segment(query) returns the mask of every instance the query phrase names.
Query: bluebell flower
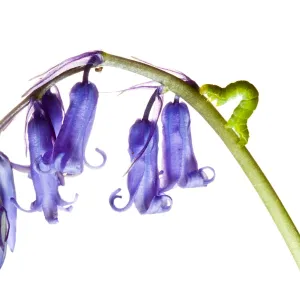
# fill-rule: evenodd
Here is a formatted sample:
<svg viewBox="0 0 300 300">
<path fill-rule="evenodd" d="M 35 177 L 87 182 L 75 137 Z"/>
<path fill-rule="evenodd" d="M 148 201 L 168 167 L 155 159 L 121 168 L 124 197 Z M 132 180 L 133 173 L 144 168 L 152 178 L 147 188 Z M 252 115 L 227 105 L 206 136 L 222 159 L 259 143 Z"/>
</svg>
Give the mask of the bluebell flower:
<svg viewBox="0 0 300 300">
<path fill-rule="evenodd" d="M 161 193 L 159 189 L 159 174 L 157 162 L 158 150 L 158 130 L 156 121 L 151 121 L 148 119 L 150 110 L 155 99 L 159 99 L 161 96 L 161 88 L 155 90 L 155 91 L 151 98 L 147 107 L 143 118 L 136 121 L 130 130 L 129 137 L 129 148 L 128 152 L 133 163 L 131 168 L 128 173 L 127 184 L 130 196 L 130 199 L 127 205 L 123 208 L 117 208 L 114 202 L 116 198 L 122 197 L 116 194 L 120 193 L 120 189 L 116 190 L 110 197 L 110 204 L 113 209 L 117 211 L 123 211 L 129 208 L 134 203 L 138 211 L 142 214 L 149 214 L 165 212 L 170 210 L 172 203 L 171 197 Z"/>
<path fill-rule="evenodd" d="M 83 81 L 75 84 L 70 93 L 70 105 L 65 115 L 63 123 L 56 140 L 53 151 L 52 160 L 54 167 L 57 171 L 71 175 L 77 175 L 82 173 L 85 160 L 85 151 L 95 117 L 95 113 L 98 99 L 98 91 L 96 86 L 92 83 L 88 81 L 88 75 L 90 70 L 93 66 L 94 60 L 98 61 L 100 59 L 96 56 L 91 58 L 91 63 L 86 66 L 83 77 Z M 99 167 L 105 164 L 106 157 L 104 152 L 98 149 L 98 151 L 103 157 L 103 162 Z"/>
<path fill-rule="evenodd" d="M 42 103 L 38 101 L 34 101 L 33 108 L 34 111 L 28 124 L 28 137 L 30 160 L 30 176 L 32 180 L 36 194 L 36 200 L 31 205 L 30 212 L 43 210 L 45 218 L 49 223 L 54 223 L 58 222 L 58 207 L 61 208 L 70 209 L 70 202 L 67 202 L 61 199 L 58 190 L 59 185 L 62 184 L 61 177 L 62 176 L 50 169 L 51 162 L 51 158 L 53 147 L 55 140 L 55 133 L 50 118 L 44 109 Z"/>
<path fill-rule="evenodd" d="M 0 269 L 4 261 L 7 243 L 11 251 L 14 251 L 16 239 L 16 229 L 17 209 L 10 199 L 15 199 L 16 195 L 13 174 L 10 162 L 6 155 L 0 152 Z"/>
<path fill-rule="evenodd" d="M 190 126 L 190 116 L 188 108 L 186 104 L 182 102 L 179 102 L 179 97 L 176 96 L 174 102 L 168 103 L 164 108 L 162 114 L 163 137 L 162 139 L 163 151 L 162 155 L 163 161 L 163 169 L 161 191 L 167 191 L 173 188 L 176 184 L 183 188 L 188 188 L 206 186 L 214 180 L 215 175 L 214 170 L 210 167 L 206 167 L 198 169 L 198 165 L 193 150 Z M 205 169 L 209 169 L 213 174 L 212 178 L 208 178 L 205 172 Z"/>
</svg>

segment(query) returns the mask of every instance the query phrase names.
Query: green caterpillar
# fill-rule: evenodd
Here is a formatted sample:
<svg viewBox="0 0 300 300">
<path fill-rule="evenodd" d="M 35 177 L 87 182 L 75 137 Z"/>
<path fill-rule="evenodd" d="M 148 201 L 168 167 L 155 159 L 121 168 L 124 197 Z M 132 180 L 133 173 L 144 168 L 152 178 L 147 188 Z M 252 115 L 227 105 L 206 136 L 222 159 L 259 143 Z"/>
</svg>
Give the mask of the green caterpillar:
<svg viewBox="0 0 300 300">
<path fill-rule="evenodd" d="M 236 81 L 238 82 L 231 83 L 224 88 L 215 85 L 209 84 L 203 85 L 200 89 L 200 94 L 206 97 L 210 102 L 215 101 L 217 106 L 220 106 L 233 99 L 237 97 L 241 98 L 239 105 L 234 109 L 233 113 L 228 121 L 226 125 L 227 128 L 232 128 L 238 135 L 240 140 L 238 144 L 241 146 L 245 146 L 247 144 L 249 137 L 249 133 L 247 125 L 247 121 L 257 107 L 259 94 L 256 88 L 250 83 L 246 81 Z"/>
</svg>

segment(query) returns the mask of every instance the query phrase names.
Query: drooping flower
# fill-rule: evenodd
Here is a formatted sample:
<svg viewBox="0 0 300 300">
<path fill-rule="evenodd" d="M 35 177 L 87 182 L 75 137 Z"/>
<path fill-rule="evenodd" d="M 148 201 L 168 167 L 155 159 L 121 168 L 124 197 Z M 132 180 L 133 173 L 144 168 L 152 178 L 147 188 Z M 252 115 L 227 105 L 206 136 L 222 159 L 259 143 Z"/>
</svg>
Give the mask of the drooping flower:
<svg viewBox="0 0 300 300">
<path fill-rule="evenodd" d="M 16 198 L 15 188 L 13 174 L 10 162 L 6 155 L 0 151 L 0 269 L 4 261 L 6 250 L 7 243 L 11 251 L 15 251 L 14 250 L 16 239 L 16 228 L 17 210 L 11 200 Z"/>
<path fill-rule="evenodd" d="M 83 81 L 75 84 L 70 93 L 70 104 L 65 116 L 63 123 L 58 135 L 54 146 L 52 159 L 54 167 L 57 171 L 71 175 L 77 175 L 82 173 L 85 160 L 85 151 L 94 120 L 98 97 L 98 91 L 95 85 L 88 81 L 88 75 L 90 70 L 93 65 L 94 60 L 98 60 L 98 56 L 91 58 L 91 63 L 88 63 L 84 71 Z M 106 158 L 105 154 L 100 150 L 97 151 L 103 156 L 103 162 L 99 167 L 104 165 Z"/>
<path fill-rule="evenodd" d="M 28 136 L 30 159 L 30 175 L 32 179 L 36 194 L 36 200 L 31 205 L 31 211 L 36 211 L 43 210 L 46 220 L 50 223 L 54 223 L 58 222 L 58 207 L 63 208 L 67 205 L 70 210 L 70 203 L 63 200 L 61 198 L 58 191 L 58 186 L 62 183 L 57 173 L 52 171 L 50 168 L 51 156 L 55 139 L 55 135 L 51 120 L 43 108 L 42 103 L 35 101 L 33 105 L 34 111 L 28 125 Z"/>
<path fill-rule="evenodd" d="M 150 109 L 155 99 L 161 97 L 161 89 L 159 88 L 154 93 L 151 98 L 147 107 L 143 118 L 136 121 L 130 130 L 129 139 L 129 154 L 132 162 L 134 162 L 128 173 L 127 184 L 130 196 L 130 199 L 127 205 L 123 208 L 116 207 L 114 199 L 122 197 L 117 195 L 120 189 L 116 190 L 110 197 L 110 204 L 113 209 L 117 211 L 123 211 L 127 209 L 134 203 L 138 211 L 142 214 L 151 214 L 169 211 L 172 204 L 172 199 L 168 196 L 159 192 L 159 173 L 157 164 L 158 146 L 158 130 L 156 122 L 148 120 Z"/>
<path fill-rule="evenodd" d="M 163 136 L 162 143 L 163 147 L 163 170 L 161 190 L 166 191 L 172 189 L 176 184 L 183 188 L 188 188 L 206 186 L 214 180 L 215 175 L 214 170 L 210 167 L 205 167 L 198 169 L 198 165 L 193 150 L 190 126 L 190 116 L 188 108 L 186 104 L 182 102 L 179 102 L 179 97 L 176 96 L 174 102 L 168 103 L 163 110 L 162 114 Z M 205 168 L 211 170 L 213 174 L 213 178 L 208 178 L 205 172 Z"/>
<path fill-rule="evenodd" d="M 135 155 L 141 151 L 146 143 L 151 132 L 154 128 L 154 133 L 145 151 L 138 160 L 137 160 L 128 174 L 128 187 L 130 195 L 140 213 L 155 213 L 168 211 L 171 207 L 171 197 L 159 193 L 159 175 L 157 163 L 158 147 L 158 129 L 155 123 L 145 119 L 137 120 L 130 130 L 129 141 L 129 152 L 131 161 L 135 159 Z"/>
</svg>

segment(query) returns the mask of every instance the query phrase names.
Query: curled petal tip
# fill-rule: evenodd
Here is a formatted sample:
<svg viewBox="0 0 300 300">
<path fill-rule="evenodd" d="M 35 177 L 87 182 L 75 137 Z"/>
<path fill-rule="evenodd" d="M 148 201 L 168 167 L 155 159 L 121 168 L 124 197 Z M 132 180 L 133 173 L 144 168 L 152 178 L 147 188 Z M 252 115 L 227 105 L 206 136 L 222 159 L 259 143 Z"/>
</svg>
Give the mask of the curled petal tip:
<svg viewBox="0 0 300 300">
<path fill-rule="evenodd" d="M 76 202 L 77 202 L 79 195 L 76 193 L 73 201 L 68 202 L 68 201 L 63 200 L 60 198 L 56 201 L 59 208 L 69 212 L 73 210 L 73 206 L 72 205 Z M 68 207 L 65 207 L 66 206 Z"/>
<path fill-rule="evenodd" d="M 91 169 L 98 169 L 102 168 L 105 164 L 107 159 L 107 157 L 106 153 L 102 150 L 98 149 L 100 148 L 95 148 L 96 153 L 97 152 L 102 156 L 102 160 L 103 160 L 101 164 L 99 165 L 91 165 L 91 164 L 87 162 L 86 157 L 84 157 L 84 162 L 87 167 Z"/>
<path fill-rule="evenodd" d="M 35 206 L 34 208 L 32 204 L 34 203 L 31 204 L 31 208 L 27 210 L 27 209 L 22 208 L 16 200 L 15 198 L 11 197 L 10 200 L 13 205 L 20 210 L 27 213 L 35 212 L 36 211 Z"/>
<path fill-rule="evenodd" d="M 133 202 L 132 197 L 129 201 L 123 208 L 120 208 L 115 205 L 115 199 L 119 198 L 120 199 L 123 197 L 119 195 L 116 195 L 122 190 L 119 188 L 116 190 L 110 195 L 109 200 L 110 205 L 112 208 L 114 210 L 118 212 L 122 212 L 126 210 L 131 207 L 131 206 Z"/>
<path fill-rule="evenodd" d="M 214 180 L 215 176 L 215 173 L 213 168 L 209 167 L 205 167 L 198 170 L 193 171 L 185 175 L 178 183 L 178 185 L 182 188 L 190 188 L 205 187 Z M 212 171 L 213 173 L 213 175 L 210 179 L 204 171 L 204 169 L 208 169 Z"/>
<path fill-rule="evenodd" d="M 71 203 L 73 204 L 73 203 L 77 202 L 78 198 L 79 198 L 79 194 L 77 193 L 76 192 L 74 199 Z"/>
<path fill-rule="evenodd" d="M 199 169 L 199 172 L 204 179 L 204 182 L 205 186 L 209 184 L 214 181 L 215 177 L 215 170 L 211 167 L 207 166 L 205 167 L 201 167 L 203 168 Z M 211 178 L 208 178 L 207 174 L 205 172 L 206 169 L 210 170 L 212 173 L 212 174 Z"/>
<path fill-rule="evenodd" d="M 171 197 L 167 195 L 158 195 L 160 196 L 155 196 L 152 200 L 149 207 L 145 212 L 140 212 L 143 214 L 152 214 L 168 212 L 171 209 L 172 205 L 173 202 Z"/>
<path fill-rule="evenodd" d="M 106 153 L 102 150 L 98 148 L 95 148 L 95 151 L 102 155 L 103 160 L 102 164 L 97 167 L 100 168 L 104 166 L 106 162 L 107 158 L 107 157 Z"/>
</svg>

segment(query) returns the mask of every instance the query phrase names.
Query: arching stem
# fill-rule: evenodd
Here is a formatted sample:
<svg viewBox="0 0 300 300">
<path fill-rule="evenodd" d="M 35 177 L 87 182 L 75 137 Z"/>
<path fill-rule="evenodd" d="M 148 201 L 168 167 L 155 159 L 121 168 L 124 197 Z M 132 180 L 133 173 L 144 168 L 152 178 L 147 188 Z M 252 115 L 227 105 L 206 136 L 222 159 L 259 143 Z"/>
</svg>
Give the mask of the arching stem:
<svg viewBox="0 0 300 300">
<path fill-rule="evenodd" d="M 238 145 L 239 139 L 232 129 L 225 127 L 226 122 L 223 118 L 210 102 L 206 101 L 206 98 L 200 95 L 199 91 L 182 80 L 166 72 L 143 63 L 102 52 L 101 53 L 104 60 L 103 67 L 108 66 L 124 69 L 144 76 L 160 83 L 190 104 L 203 117 L 219 136 L 237 161 L 259 195 L 284 239 L 299 268 L 300 268 L 300 236 L 298 231 L 272 186 L 246 147 L 241 147 Z M 2 120 L 0 122 L 0 133 L 5 127 L 18 112 L 28 104 L 30 97 L 26 97 L 29 99 L 25 99 Z M 74 73 L 81 71 L 84 68 L 77 68 L 63 73 L 52 82 L 34 92 L 36 94 L 43 94 L 44 90 L 49 88 L 54 83 Z"/>
</svg>

